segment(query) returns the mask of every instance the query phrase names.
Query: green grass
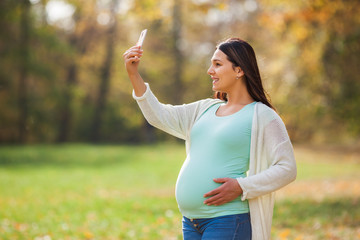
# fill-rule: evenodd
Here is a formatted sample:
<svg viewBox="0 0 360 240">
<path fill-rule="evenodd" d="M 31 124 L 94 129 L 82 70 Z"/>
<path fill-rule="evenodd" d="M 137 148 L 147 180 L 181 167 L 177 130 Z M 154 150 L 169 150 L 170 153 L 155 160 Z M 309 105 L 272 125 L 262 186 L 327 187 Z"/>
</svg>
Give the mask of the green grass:
<svg viewBox="0 0 360 240">
<path fill-rule="evenodd" d="M 53 239 L 93 239 L 160 239 L 169 236 L 180 236 L 180 218 L 174 198 L 173 187 L 185 153 L 182 147 L 169 145 L 165 147 L 160 146 L 100 146 L 78 145 L 54 146 L 6 147 L 0 148 L 0 188 L 1 194 L 0 205 L 3 209 L 0 213 L 0 239 L 33 239 L 37 237 L 49 236 Z"/>
<path fill-rule="evenodd" d="M 0 239 L 44 239 L 181 239 L 181 218 L 174 196 L 174 188 L 178 172 L 185 157 L 184 145 L 165 144 L 148 146 L 101 146 L 73 144 L 69 145 L 1 146 L 0 152 Z M 273 226 L 273 239 L 343 239 L 358 239 L 360 230 L 360 211 L 358 197 L 342 197 L 340 193 L 320 201 L 311 198 L 311 194 L 305 199 L 284 198 L 276 203 Z M 318 181 L 326 179 L 345 179 L 359 182 L 359 162 L 353 161 L 328 159 L 328 155 L 302 149 L 297 153 L 299 174 L 298 181 L 306 181 L 314 184 Z M 339 158 L 348 156 L 340 153 Z M 329 238 L 329 236 L 336 236 L 341 238 Z"/>
<path fill-rule="evenodd" d="M 295 148 L 295 154 L 298 166 L 299 167 L 298 172 L 297 180 L 303 180 L 307 179 L 316 180 L 331 178 L 331 179 L 338 178 L 346 178 L 350 179 L 355 178 L 359 179 L 360 163 L 360 151 L 348 150 L 348 151 L 340 149 L 334 150 L 328 148 L 299 146 Z"/>
</svg>

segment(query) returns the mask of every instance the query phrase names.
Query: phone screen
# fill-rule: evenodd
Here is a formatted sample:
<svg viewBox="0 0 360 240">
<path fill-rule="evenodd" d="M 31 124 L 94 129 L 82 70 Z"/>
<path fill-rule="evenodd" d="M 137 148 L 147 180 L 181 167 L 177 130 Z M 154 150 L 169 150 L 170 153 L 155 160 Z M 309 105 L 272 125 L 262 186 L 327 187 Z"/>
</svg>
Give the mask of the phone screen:
<svg viewBox="0 0 360 240">
<path fill-rule="evenodd" d="M 138 41 L 136 45 L 142 47 L 144 41 L 147 31 L 147 29 L 144 29 L 141 33 Z"/>
</svg>

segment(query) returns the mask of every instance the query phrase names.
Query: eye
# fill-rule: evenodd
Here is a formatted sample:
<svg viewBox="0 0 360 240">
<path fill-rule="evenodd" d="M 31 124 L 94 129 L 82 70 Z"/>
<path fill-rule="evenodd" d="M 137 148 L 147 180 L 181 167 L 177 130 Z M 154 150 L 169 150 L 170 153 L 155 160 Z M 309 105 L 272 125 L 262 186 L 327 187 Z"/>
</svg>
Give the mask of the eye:
<svg viewBox="0 0 360 240">
<path fill-rule="evenodd" d="M 215 63 L 215 66 L 221 66 L 221 64 L 219 63 Z"/>
</svg>

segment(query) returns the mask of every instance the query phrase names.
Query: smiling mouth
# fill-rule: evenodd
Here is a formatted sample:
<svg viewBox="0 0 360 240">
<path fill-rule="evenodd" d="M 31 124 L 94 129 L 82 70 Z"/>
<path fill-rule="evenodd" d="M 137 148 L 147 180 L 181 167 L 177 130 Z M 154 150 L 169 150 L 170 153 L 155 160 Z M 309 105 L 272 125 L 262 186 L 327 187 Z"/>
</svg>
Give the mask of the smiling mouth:
<svg viewBox="0 0 360 240">
<path fill-rule="evenodd" d="M 212 78 L 213 80 L 212 84 L 213 83 L 214 84 L 220 80 L 217 78 Z"/>
</svg>

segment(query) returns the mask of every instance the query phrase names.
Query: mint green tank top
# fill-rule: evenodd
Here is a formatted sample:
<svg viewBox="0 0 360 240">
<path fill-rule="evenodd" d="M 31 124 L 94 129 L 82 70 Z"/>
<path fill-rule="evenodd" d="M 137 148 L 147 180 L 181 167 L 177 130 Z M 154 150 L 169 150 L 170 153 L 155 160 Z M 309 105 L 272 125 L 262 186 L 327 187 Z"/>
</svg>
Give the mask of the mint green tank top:
<svg viewBox="0 0 360 240">
<path fill-rule="evenodd" d="M 194 125 L 191 131 L 189 153 L 180 171 L 176 185 L 176 197 L 179 208 L 181 212 L 185 217 L 192 218 L 210 218 L 228 215 L 245 213 L 249 212 L 248 201 L 241 201 L 240 196 L 236 199 L 228 203 L 218 206 L 208 206 L 203 203 L 205 201 L 204 194 L 220 186 L 220 183 L 215 183 L 212 179 L 225 177 L 234 178 L 245 177 L 249 167 L 249 161 L 252 123 L 255 102 L 247 105 L 237 112 L 228 116 L 216 116 L 216 112 L 222 103 L 215 104 L 206 111 Z"/>
</svg>

